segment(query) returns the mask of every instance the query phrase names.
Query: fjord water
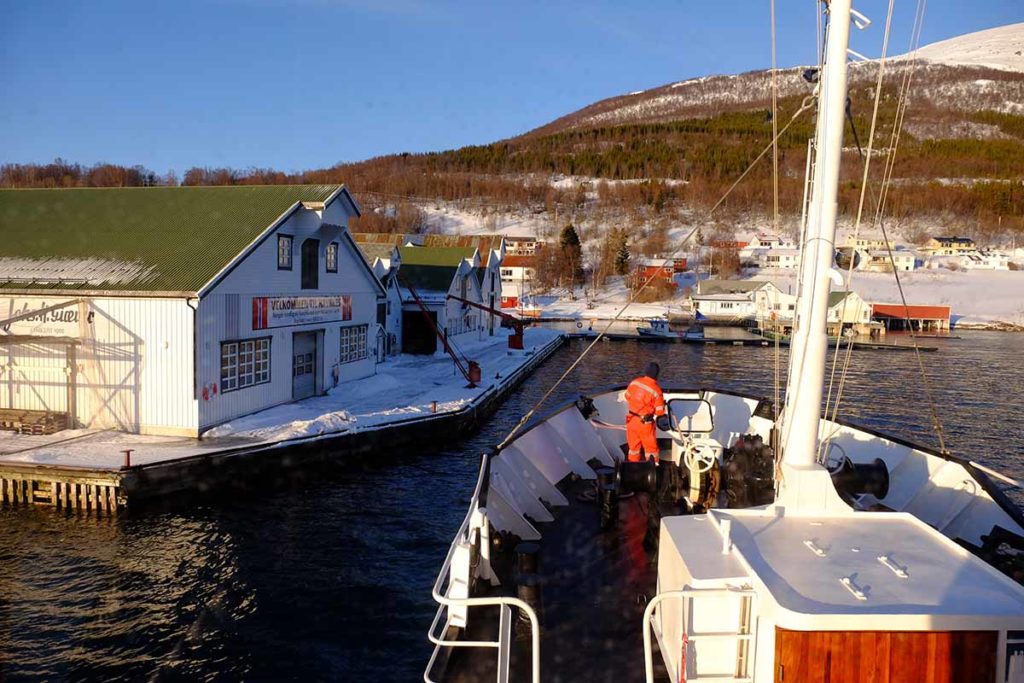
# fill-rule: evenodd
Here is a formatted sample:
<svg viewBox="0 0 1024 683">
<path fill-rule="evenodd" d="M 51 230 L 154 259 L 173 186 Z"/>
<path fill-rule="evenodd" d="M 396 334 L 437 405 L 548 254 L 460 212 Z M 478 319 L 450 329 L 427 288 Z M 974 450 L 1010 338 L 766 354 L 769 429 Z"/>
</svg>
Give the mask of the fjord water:
<svg viewBox="0 0 1024 683">
<path fill-rule="evenodd" d="M 559 351 L 528 379 L 474 436 L 459 443 L 388 452 L 330 474 L 254 484 L 249 492 L 100 519 L 56 513 L 47 509 L 0 509 L 0 680 L 287 680 L 418 681 L 430 652 L 425 635 L 435 609 L 429 591 L 475 484 L 480 452 L 501 439 L 585 347 L 578 339 Z M 965 332 L 960 340 L 923 340 L 940 351 L 923 355 L 951 452 L 1024 476 L 1024 336 L 1003 333 Z M 550 409 L 583 391 L 625 382 L 650 358 L 661 362 L 663 385 L 714 386 L 768 396 L 773 392 L 774 349 L 602 342 L 551 399 Z M 855 351 L 845 391 L 842 414 L 858 423 L 929 445 L 936 443 L 914 353 Z"/>
</svg>

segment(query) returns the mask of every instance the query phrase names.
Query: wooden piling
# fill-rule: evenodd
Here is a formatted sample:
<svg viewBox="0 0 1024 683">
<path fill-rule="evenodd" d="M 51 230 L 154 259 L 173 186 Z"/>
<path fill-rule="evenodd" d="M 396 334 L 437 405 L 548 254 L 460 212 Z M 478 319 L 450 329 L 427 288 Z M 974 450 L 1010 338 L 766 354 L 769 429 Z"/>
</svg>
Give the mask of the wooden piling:
<svg viewBox="0 0 1024 683">
<path fill-rule="evenodd" d="M 0 463 L 0 503 L 15 506 L 39 505 L 59 509 L 114 514 L 119 505 L 124 505 L 124 498 L 120 495 L 121 473 L 102 470 L 39 467 L 9 463 Z"/>
</svg>

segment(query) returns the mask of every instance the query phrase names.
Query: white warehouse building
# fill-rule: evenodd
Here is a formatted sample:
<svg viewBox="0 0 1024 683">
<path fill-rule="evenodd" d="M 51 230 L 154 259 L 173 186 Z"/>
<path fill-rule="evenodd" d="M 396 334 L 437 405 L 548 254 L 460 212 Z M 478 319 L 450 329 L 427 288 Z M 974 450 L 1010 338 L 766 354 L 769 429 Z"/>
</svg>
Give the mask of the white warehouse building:
<svg viewBox="0 0 1024 683">
<path fill-rule="evenodd" d="M 0 190 L 0 371 L 0 426 L 16 430 L 20 422 L 61 415 L 60 427 L 105 428 L 148 434 L 197 436 L 210 427 L 271 406 L 322 393 L 333 386 L 374 374 L 382 332 L 377 321 L 387 295 L 350 237 L 347 222 L 360 211 L 343 185 Z"/>
</svg>

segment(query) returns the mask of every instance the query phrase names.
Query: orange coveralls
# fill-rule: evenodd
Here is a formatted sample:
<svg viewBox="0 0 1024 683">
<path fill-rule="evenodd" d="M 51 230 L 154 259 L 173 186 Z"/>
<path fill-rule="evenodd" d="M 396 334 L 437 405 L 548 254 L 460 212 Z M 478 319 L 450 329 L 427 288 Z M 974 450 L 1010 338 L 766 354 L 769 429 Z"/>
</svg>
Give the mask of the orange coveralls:
<svg viewBox="0 0 1024 683">
<path fill-rule="evenodd" d="M 655 419 L 666 414 L 666 407 L 662 391 L 656 380 L 646 376 L 642 376 L 633 380 L 627 388 L 625 394 L 629 412 L 626 418 L 626 430 L 628 450 L 627 460 L 631 462 L 639 462 L 644 459 L 653 457 L 656 463 L 659 459 L 659 451 L 657 443 Z M 641 457 L 641 446 L 646 457 Z M 646 422 L 643 418 L 650 418 Z"/>
</svg>

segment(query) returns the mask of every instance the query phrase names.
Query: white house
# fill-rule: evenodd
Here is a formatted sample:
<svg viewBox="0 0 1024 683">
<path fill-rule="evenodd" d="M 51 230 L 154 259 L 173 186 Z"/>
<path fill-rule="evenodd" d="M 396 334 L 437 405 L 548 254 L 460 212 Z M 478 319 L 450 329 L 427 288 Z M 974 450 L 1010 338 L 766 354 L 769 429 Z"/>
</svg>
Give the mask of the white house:
<svg viewBox="0 0 1024 683">
<path fill-rule="evenodd" d="M 543 243 L 534 236 L 505 236 L 507 255 L 528 256 L 533 256 Z"/>
<path fill-rule="evenodd" d="M 800 258 L 800 250 L 795 248 L 768 248 L 753 250 L 753 257 L 760 268 L 771 268 L 785 270 L 795 270 L 799 268 Z"/>
<path fill-rule="evenodd" d="M 871 306 L 867 303 L 854 291 L 839 291 L 830 293 L 828 301 L 827 323 L 837 323 L 842 322 L 843 327 L 849 327 L 868 324 L 871 320 Z"/>
<path fill-rule="evenodd" d="M 402 302 L 398 275 L 401 265 L 400 249 L 392 244 L 380 243 L 357 243 L 358 248 L 387 292 L 386 303 L 378 303 L 378 322 L 384 325 L 386 336 L 383 341 L 383 348 L 378 348 L 378 355 L 389 356 L 400 353 L 401 343 Z"/>
<path fill-rule="evenodd" d="M 889 251 L 883 248 L 878 250 L 869 250 L 866 254 L 862 254 L 859 269 L 874 272 L 912 271 L 916 268 L 917 258 L 914 252 L 904 249 L 896 249 L 891 252 L 891 259 Z"/>
<path fill-rule="evenodd" d="M 796 249 L 797 245 L 793 239 L 786 236 L 769 233 L 759 233 L 748 243 L 747 248 L 752 249 Z"/>
<path fill-rule="evenodd" d="M 784 292 L 771 282 L 755 280 L 704 280 L 698 282 L 697 291 L 691 297 L 693 309 L 712 321 L 735 322 L 765 320 L 772 318 L 792 318 L 795 305 L 795 297 Z"/>
<path fill-rule="evenodd" d="M 400 249 L 402 263 L 399 275 L 402 298 L 402 348 L 405 353 L 436 353 L 440 337 L 457 341 L 460 335 L 481 334 L 485 329 L 481 310 L 459 299 L 483 305 L 482 291 L 476 271 L 479 266 L 479 253 L 474 249 L 468 259 L 464 248 L 446 248 L 407 246 Z"/>
<path fill-rule="evenodd" d="M 303 398 L 375 373 L 374 341 L 378 336 L 377 310 L 387 295 L 352 241 L 346 225 L 360 211 L 343 185 L 28 190 L 0 190 L 0 340 L 0 410 L 64 415 L 68 426 L 108 428 L 140 433 L 196 436 L 209 427 L 278 404 Z"/>
<path fill-rule="evenodd" d="M 894 241 L 886 239 L 880 235 L 860 234 L 855 237 L 852 233 L 848 233 L 844 242 L 845 246 L 865 251 L 885 251 L 890 248 L 895 249 Z"/>
<path fill-rule="evenodd" d="M 530 291 L 536 275 L 536 257 L 532 255 L 516 255 L 510 254 L 505 257 L 500 270 L 500 275 L 502 283 L 502 295 L 501 304 L 502 308 L 517 308 Z"/>
</svg>

